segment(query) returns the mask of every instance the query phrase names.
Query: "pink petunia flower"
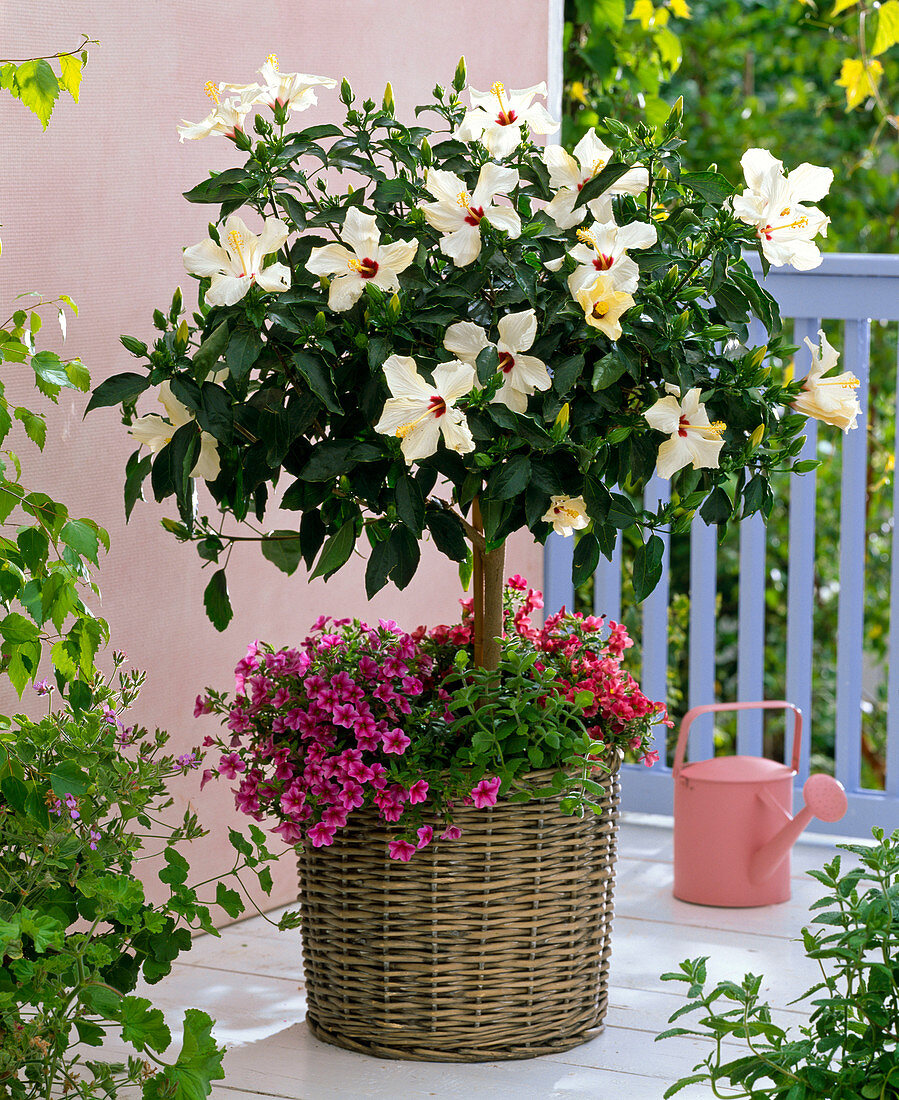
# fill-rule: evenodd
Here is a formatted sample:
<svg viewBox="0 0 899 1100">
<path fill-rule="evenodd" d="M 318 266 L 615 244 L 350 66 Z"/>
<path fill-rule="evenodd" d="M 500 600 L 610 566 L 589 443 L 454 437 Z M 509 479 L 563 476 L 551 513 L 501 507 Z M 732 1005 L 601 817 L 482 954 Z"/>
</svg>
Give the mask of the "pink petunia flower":
<svg viewBox="0 0 899 1100">
<path fill-rule="evenodd" d="M 402 732 L 400 728 L 395 728 L 381 735 L 381 740 L 384 752 L 393 754 L 402 755 L 411 743 L 411 739 Z"/>
<path fill-rule="evenodd" d="M 393 840 L 388 843 L 389 856 L 391 859 L 408 862 L 414 854 L 416 850 L 416 846 L 404 840 Z"/>
<path fill-rule="evenodd" d="M 650 767 L 659 760 L 659 754 L 657 750 L 653 750 L 646 753 L 641 757 L 641 761 L 645 766 Z"/>
<path fill-rule="evenodd" d="M 498 793 L 501 786 L 501 780 L 498 776 L 493 778 L 481 780 L 471 791 L 471 795 L 476 808 L 485 808 L 494 805 L 497 801 Z"/>
<path fill-rule="evenodd" d="M 314 847 L 328 846 L 332 844 L 336 830 L 335 826 L 328 825 L 323 822 L 319 822 L 308 829 L 306 835 L 311 841 Z"/>
<path fill-rule="evenodd" d="M 459 839 L 462 834 L 461 828 L 455 825 L 449 825 L 441 835 L 441 839 L 454 840 Z"/>
<path fill-rule="evenodd" d="M 417 804 L 425 801 L 427 797 L 429 787 L 428 782 L 422 779 L 415 782 L 408 790 L 408 797 L 410 804 Z"/>
<path fill-rule="evenodd" d="M 433 838 L 433 828 L 430 826 L 422 826 L 416 831 L 419 838 L 417 848 L 421 849 L 430 844 Z"/>
</svg>

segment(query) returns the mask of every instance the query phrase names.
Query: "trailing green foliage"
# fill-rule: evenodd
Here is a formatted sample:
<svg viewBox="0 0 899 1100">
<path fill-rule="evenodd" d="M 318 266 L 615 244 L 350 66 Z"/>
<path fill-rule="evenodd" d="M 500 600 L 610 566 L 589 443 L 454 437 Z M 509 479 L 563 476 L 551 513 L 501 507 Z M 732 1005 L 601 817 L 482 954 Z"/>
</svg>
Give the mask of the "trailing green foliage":
<svg viewBox="0 0 899 1100">
<path fill-rule="evenodd" d="M 34 722 L 21 715 L 0 718 L 0 1093 L 15 1100 L 38 1100 L 61 1091 L 88 1100 L 113 1100 L 122 1085 L 141 1085 L 144 1100 L 167 1096 L 204 1100 L 221 1071 L 222 1050 L 209 1035 L 212 1022 L 204 1012 L 187 1009 L 181 1053 L 169 1065 L 161 1058 L 173 1041 L 162 1011 L 134 992 L 139 978 L 152 985 L 169 973 L 174 960 L 191 945 L 191 928 L 217 935 L 208 907 L 215 900 L 234 918 L 244 909 L 242 896 L 218 878 L 216 894 L 203 901 L 189 881 L 189 863 L 178 847 L 205 834 L 191 810 L 178 825 L 162 826 L 160 816 L 172 803 L 167 784 L 173 776 L 198 768 L 201 758 L 197 751 L 174 758 L 164 752 L 169 735 L 122 723 L 144 680 L 143 674 L 120 670 L 124 658 L 115 654 L 116 688 L 97 676 L 73 682 L 59 709 Z M 253 827 L 252 842 L 244 840 L 228 875 L 238 886 L 245 871 L 257 875 L 264 890 L 272 889 L 263 834 Z M 168 890 L 161 902 L 148 902 L 134 865 L 143 847 L 155 851 L 158 841 L 162 865 L 157 878 Z M 137 1053 L 121 1063 L 91 1056 L 90 1049 L 119 1034 Z M 45 681 L 36 685 L 39 694 L 50 697 L 53 689 Z"/>
</svg>

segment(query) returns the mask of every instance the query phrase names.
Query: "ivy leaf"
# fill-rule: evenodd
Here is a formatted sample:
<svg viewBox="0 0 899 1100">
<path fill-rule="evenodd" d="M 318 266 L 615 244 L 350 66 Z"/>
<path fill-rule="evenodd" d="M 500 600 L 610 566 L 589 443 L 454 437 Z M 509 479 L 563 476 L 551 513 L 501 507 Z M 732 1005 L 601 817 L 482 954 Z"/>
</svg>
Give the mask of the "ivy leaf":
<svg viewBox="0 0 899 1100">
<path fill-rule="evenodd" d="M 216 904 L 220 906 L 231 918 L 235 918 L 243 912 L 244 908 L 240 895 L 236 890 L 226 887 L 224 882 L 218 881 L 216 891 Z"/>
<path fill-rule="evenodd" d="M 56 99 L 59 94 L 59 83 L 53 70 L 46 60 L 42 59 L 28 60 L 16 69 L 11 90 L 41 120 L 43 128 L 46 130 Z"/>
<path fill-rule="evenodd" d="M 234 615 L 228 591 L 225 569 L 220 569 L 213 574 L 204 592 L 204 605 L 208 618 L 217 631 L 224 631 Z"/>
</svg>

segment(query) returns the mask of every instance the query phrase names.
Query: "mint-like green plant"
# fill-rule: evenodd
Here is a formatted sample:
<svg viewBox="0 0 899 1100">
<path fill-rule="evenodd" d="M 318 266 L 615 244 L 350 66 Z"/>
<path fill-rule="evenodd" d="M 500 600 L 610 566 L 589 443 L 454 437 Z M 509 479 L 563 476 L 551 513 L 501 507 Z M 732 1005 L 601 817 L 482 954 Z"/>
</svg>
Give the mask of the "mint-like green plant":
<svg viewBox="0 0 899 1100">
<path fill-rule="evenodd" d="M 809 873 L 828 890 L 812 907 L 819 930 L 803 929 L 805 953 L 820 963 L 822 978 L 798 1000 L 811 1002 L 810 1022 L 792 1034 L 775 1023 L 769 1006 L 758 999 L 762 978 L 748 973 L 740 984 L 727 981 L 705 991 L 707 957 L 684 961 L 679 973 L 663 974 L 661 980 L 687 982 L 689 1002 L 670 1017 L 672 1023 L 689 1013 L 702 1012 L 697 1028 L 673 1027 L 656 1038 L 687 1035 L 712 1041 L 714 1049 L 693 1075 L 680 1079 L 665 1092 L 666 1099 L 693 1083 L 710 1083 L 714 1096 L 796 1100 L 895 1100 L 899 1097 L 899 829 L 887 838 L 881 828 L 872 830 L 877 845 L 845 844 L 838 847 L 859 857 L 861 865 L 842 874 L 840 857 Z M 750 1052 L 732 1058 L 732 1040 L 744 1041 Z"/>
<path fill-rule="evenodd" d="M 123 658 L 116 654 L 117 688 L 97 677 L 90 685 L 90 701 L 76 707 L 70 699 L 40 720 L 0 717 L 0 1094 L 18 1100 L 35 1100 L 64 1092 L 89 1100 L 114 1098 L 120 1085 L 141 1083 L 145 1100 L 162 1096 L 205 1097 L 211 1080 L 220 1079 L 223 1051 L 211 1037 L 212 1019 L 196 1009 L 186 1010 L 182 1053 L 169 1065 L 161 1058 L 172 1042 L 162 1011 L 134 992 L 139 977 L 153 984 L 168 974 L 176 957 L 191 946 L 191 928 L 216 934 L 208 907 L 214 900 L 233 917 L 244 911 L 240 893 L 216 877 L 191 886 L 188 861 L 176 845 L 204 835 L 193 812 L 187 812 L 179 825 L 162 824 L 159 814 L 172 804 L 167 785 L 172 776 L 197 768 L 201 760 L 195 751 L 175 758 L 165 752 L 168 734 L 122 724 L 143 683 L 143 673 L 121 670 Z M 247 868 L 257 874 L 264 891 L 272 888 L 263 833 L 251 826 L 252 842 L 234 834 L 241 849 L 229 874 L 238 878 Z M 149 903 L 135 871 L 136 859 L 160 852 L 165 862 L 158 876 L 169 894 L 159 903 Z M 112 1033 L 132 1045 L 137 1055 L 120 1064 L 89 1056 Z M 36 685 L 37 693 L 50 695 L 53 689 L 45 681 Z M 204 902 L 197 892 L 207 885 L 211 896 Z"/>
</svg>

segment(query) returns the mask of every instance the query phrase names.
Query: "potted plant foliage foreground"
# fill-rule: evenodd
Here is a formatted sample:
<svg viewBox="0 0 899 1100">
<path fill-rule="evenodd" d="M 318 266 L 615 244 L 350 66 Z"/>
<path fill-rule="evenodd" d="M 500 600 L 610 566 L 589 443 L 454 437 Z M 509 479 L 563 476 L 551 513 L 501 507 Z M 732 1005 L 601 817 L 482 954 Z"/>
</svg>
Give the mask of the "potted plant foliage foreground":
<svg viewBox="0 0 899 1100">
<path fill-rule="evenodd" d="M 544 106 L 545 87 L 469 89 L 461 62 L 452 85 L 400 122 L 389 85 L 380 107 L 341 84 L 344 123 L 289 127 L 334 80 L 280 72 L 270 57 L 257 85 L 210 85 L 214 108 L 204 122 L 181 126 L 182 140 L 225 134 L 247 160 L 188 191 L 189 201 L 220 206 L 207 237 L 184 250 L 184 266 L 199 279 L 199 312 L 184 318 L 180 290 L 167 313 L 155 311 L 156 344 L 122 338 L 144 369 L 114 376 L 95 390 L 91 407 L 120 404 L 139 447 L 127 464 L 126 507 L 130 513 L 148 476 L 156 500 L 174 497 L 180 515 L 165 526 L 214 566 L 204 601 L 219 629 L 232 617 L 224 569 L 236 543 L 258 538 L 265 557 L 291 575 L 303 561 L 315 577 L 332 577 L 360 545 L 367 551 L 366 591 L 409 584 L 426 538 L 455 563 L 471 589 L 470 636 L 449 637 L 461 653 L 454 681 L 412 691 L 442 667 L 427 638 L 333 623 L 317 643 L 383 666 L 366 645 L 398 648 L 389 676 L 399 697 L 373 751 L 356 744 L 362 769 L 379 763 L 403 789 L 417 829 L 397 837 L 388 796 L 365 793 L 373 817 L 367 830 L 314 819 L 303 841 L 304 936 L 331 936 L 360 914 L 376 915 L 329 963 L 350 972 L 380 1009 L 319 1031 L 338 1043 L 407 1056 L 493 1058 L 565 1049 L 592 1033 L 604 1010 L 594 958 L 607 953 L 607 938 L 569 939 L 545 922 L 549 912 L 573 905 L 610 871 L 591 845 L 612 848 L 616 750 L 630 739 L 643 752 L 643 734 L 592 721 L 606 693 L 617 689 L 615 654 L 582 639 L 583 623 L 559 621 L 551 652 L 519 633 L 514 608 L 503 640 L 503 545 L 513 532 L 577 534 L 574 580 L 587 579 L 624 529 L 641 538 L 632 577 L 638 600 L 651 591 L 662 572 L 662 529 L 686 529 L 695 514 L 722 525 L 771 508 L 770 475 L 793 467 L 807 414 L 848 429 L 859 410 L 852 376 L 831 374 L 838 355 L 823 338 L 804 380 L 771 368 L 788 356 L 775 303 L 754 279 L 741 250 L 760 249 L 764 261 L 813 268 L 828 219 L 815 205 L 831 185 L 831 170 L 804 164 L 789 173 L 765 150 L 747 151 L 742 194 L 717 172 L 681 173 L 679 106 L 659 132 L 605 120 L 605 142 L 592 131 L 570 153 L 531 140 L 556 128 Z M 253 814 L 282 801 L 296 750 L 316 737 L 288 707 L 314 650 L 252 650 L 239 689 L 255 710 L 233 737 L 271 732 L 264 759 L 289 751 Z M 545 827 L 570 837 L 566 852 L 520 867 L 510 853 L 539 852 L 533 821 L 500 838 L 499 813 L 530 806 Z M 315 931 L 311 891 L 337 863 L 354 870 L 319 911 L 334 917 Z M 483 814 L 489 843 L 475 852 L 451 837 L 461 811 Z M 652 512 L 634 503 L 654 472 L 673 481 L 670 502 Z M 563 660 L 585 644 L 591 661 L 613 663 L 584 687 Z M 478 942 L 474 987 L 457 985 L 461 964 L 450 948 Z M 428 928 L 428 946 L 394 957 L 414 918 Z M 438 908 L 452 878 L 467 883 L 450 911 L 466 918 L 461 927 Z M 747 345 L 753 313 L 770 333 L 766 347 Z M 274 503 L 298 519 L 270 530 L 264 516 Z M 509 972 L 533 974 L 513 1000 L 504 994 Z M 528 936 L 508 933 L 512 908 L 527 911 Z M 552 1026 L 539 1011 L 549 991 L 563 990 L 567 1004 L 551 1003 Z M 136 401 L 148 390 L 163 408 L 137 417 Z M 417 830 L 444 824 L 420 851 Z M 359 862 L 375 843 L 378 872 Z M 601 813 L 564 816 L 591 801 Z M 212 502 L 200 504 L 197 482 L 204 481 Z M 440 1020 L 436 1007 L 450 1003 L 458 1012 Z M 430 886 L 413 885 L 427 865 Z M 432 782 L 447 764 L 448 786 Z M 525 766 L 550 775 L 524 779 Z"/>
</svg>

